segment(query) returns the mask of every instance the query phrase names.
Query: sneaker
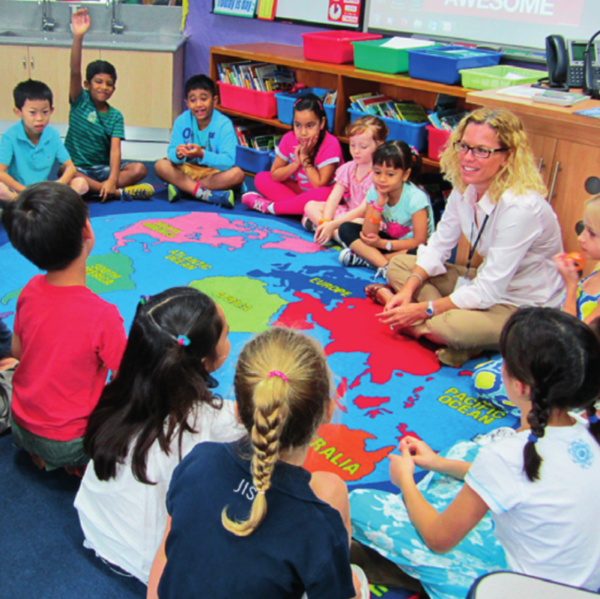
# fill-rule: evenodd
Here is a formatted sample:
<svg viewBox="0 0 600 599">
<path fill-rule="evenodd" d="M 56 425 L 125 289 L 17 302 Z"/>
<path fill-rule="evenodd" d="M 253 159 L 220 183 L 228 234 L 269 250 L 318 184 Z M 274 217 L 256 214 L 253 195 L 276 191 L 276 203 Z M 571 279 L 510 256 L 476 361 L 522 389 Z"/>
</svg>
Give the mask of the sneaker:
<svg viewBox="0 0 600 599">
<path fill-rule="evenodd" d="M 218 205 L 229 209 L 233 209 L 235 204 L 234 201 L 234 194 L 232 190 L 228 190 L 216 191 L 213 190 L 206 193 L 203 199 L 208 203 Z"/>
<path fill-rule="evenodd" d="M 268 209 L 271 204 L 271 202 L 259 194 L 254 192 L 248 192 L 242 196 L 242 204 L 248 208 L 255 210 L 264 214 L 270 213 Z"/>
<path fill-rule="evenodd" d="M 172 202 L 176 202 L 180 200 L 181 198 L 181 193 L 179 189 L 175 186 L 171 184 L 168 184 L 168 201 L 172 203 Z"/>
<path fill-rule="evenodd" d="M 301 223 L 304 228 L 305 229 L 309 232 L 313 233 L 316 229 L 316 227 L 312 220 L 307 217 L 308 216 L 303 216 Z"/>
<path fill-rule="evenodd" d="M 146 183 L 140 183 L 142 184 L 133 185 L 123 188 L 121 192 L 121 196 L 122 200 L 126 201 L 139 200 L 146 200 L 153 196 L 155 191 L 153 185 Z"/>
<path fill-rule="evenodd" d="M 339 260 L 342 265 L 348 267 L 353 267 L 362 266 L 373 269 L 374 267 L 366 260 L 355 253 L 348 247 L 340 252 L 339 256 Z"/>
</svg>

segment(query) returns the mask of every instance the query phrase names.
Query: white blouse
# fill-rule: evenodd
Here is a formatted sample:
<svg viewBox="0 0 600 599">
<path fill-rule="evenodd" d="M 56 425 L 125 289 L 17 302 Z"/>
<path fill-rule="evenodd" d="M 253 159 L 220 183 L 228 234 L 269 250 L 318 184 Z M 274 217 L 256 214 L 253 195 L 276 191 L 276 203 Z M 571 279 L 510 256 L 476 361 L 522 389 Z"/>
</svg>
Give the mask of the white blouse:
<svg viewBox="0 0 600 599">
<path fill-rule="evenodd" d="M 551 257 L 563 251 L 560 227 L 556 216 L 549 204 L 539 193 L 531 192 L 518 196 L 510 191 L 504 193 L 495 205 L 486 193 L 478 203 L 475 187 L 469 186 L 464 194 L 454 188 L 450 196 L 442 218 L 428 243 L 419 247 L 417 265 L 421 267 L 432 277 L 444 274 L 447 270 L 445 264 L 463 233 L 473 246 L 487 215 L 488 220 L 476 248 L 484 260 L 471 284 L 462 286 L 449 296 L 459 309 L 487 309 L 497 304 L 506 304 L 520 306 L 560 306 L 565 285 Z"/>
</svg>

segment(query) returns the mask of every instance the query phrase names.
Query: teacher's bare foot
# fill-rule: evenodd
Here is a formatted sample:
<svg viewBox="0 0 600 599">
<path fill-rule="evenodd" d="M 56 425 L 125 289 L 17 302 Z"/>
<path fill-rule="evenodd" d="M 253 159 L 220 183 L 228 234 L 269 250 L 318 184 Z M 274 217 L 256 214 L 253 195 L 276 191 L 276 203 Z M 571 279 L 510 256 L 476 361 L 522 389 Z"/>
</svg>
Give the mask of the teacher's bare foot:
<svg viewBox="0 0 600 599">
<path fill-rule="evenodd" d="M 374 302 L 383 306 L 385 306 L 390 299 L 394 296 L 394 290 L 390 285 L 378 283 L 374 283 L 367 285 L 364 289 L 366 296 Z"/>
</svg>

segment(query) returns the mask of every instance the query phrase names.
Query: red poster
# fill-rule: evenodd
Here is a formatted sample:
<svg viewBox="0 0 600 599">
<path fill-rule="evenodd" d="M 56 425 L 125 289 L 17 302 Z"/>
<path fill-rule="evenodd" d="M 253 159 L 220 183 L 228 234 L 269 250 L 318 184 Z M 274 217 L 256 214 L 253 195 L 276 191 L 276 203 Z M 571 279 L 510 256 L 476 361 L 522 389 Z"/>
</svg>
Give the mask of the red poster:
<svg viewBox="0 0 600 599">
<path fill-rule="evenodd" d="M 330 22 L 358 25 L 360 21 L 361 0 L 329 0 L 328 19 Z"/>
<path fill-rule="evenodd" d="M 584 0 L 423 0 L 423 11 L 458 16 L 470 16 L 536 23 L 574 26 L 579 26 Z"/>
</svg>

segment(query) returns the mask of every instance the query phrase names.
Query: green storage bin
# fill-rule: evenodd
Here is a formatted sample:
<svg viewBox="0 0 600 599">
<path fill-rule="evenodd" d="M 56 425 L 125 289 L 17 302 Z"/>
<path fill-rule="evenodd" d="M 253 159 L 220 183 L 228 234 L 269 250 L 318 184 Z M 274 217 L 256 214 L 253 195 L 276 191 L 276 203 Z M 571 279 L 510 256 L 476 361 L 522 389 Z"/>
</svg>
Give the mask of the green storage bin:
<svg viewBox="0 0 600 599">
<path fill-rule="evenodd" d="M 535 70 L 517 67 L 500 65 L 489 67 L 460 70 L 463 87 L 480 90 L 494 89 L 535 83 L 548 74 L 544 71 Z"/>
<path fill-rule="evenodd" d="M 390 38 L 367 41 L 352 42 L 354 49 L 354 61 L 355 67 L 366 70 L 381 72 L 391 74 L 397 74 L 409 71 L 408 55 L 407 50 L 424 47 L 433 47 L 438 45 L 422 40 L 424 45 L 412 45 L 404 49 L 392 48 L 383 46 Z"/>
</svg>

